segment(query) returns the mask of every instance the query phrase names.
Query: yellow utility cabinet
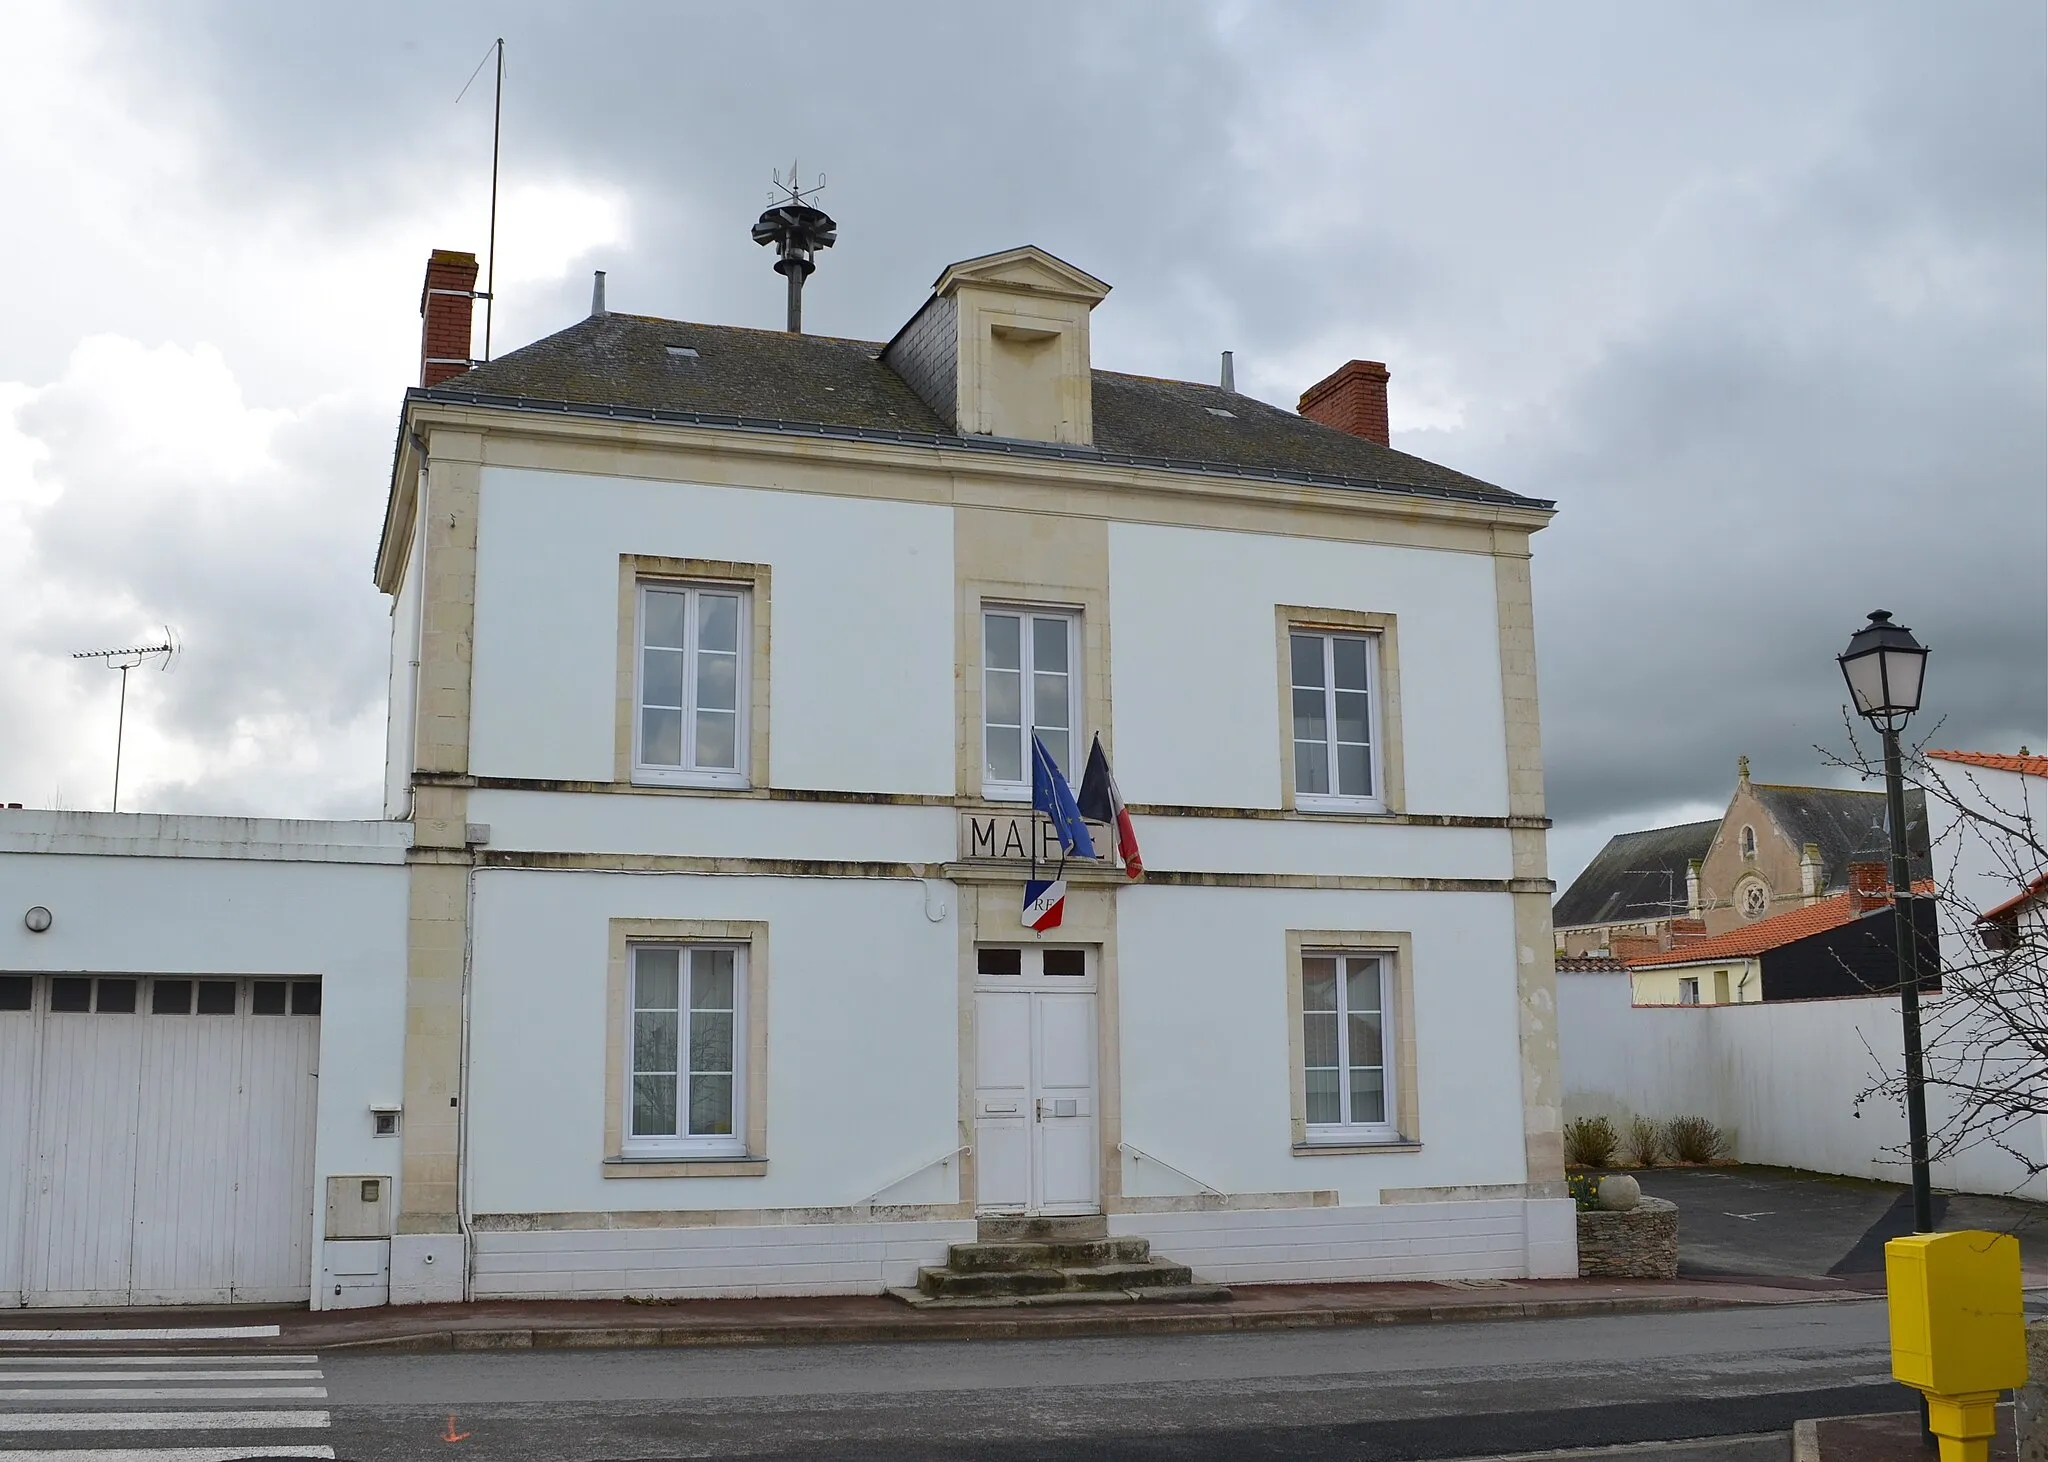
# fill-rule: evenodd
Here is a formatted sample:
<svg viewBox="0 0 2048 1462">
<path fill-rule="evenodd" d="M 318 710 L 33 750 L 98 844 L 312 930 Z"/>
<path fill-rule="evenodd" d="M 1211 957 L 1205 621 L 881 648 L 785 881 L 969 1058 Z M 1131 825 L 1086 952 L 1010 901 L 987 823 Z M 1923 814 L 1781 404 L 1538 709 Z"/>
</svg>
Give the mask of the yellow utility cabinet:
<svg viewBox="0 0 2048 1462">
<path fill-rule="evenodd" d="M 1995 1427 L 1995 1406 L 2000 1392 L 2022 1386 L 2027 1375 L 2020 1251 L 2014 1236 L 1975 1231 L 1913 1235 L 1889 1241 L 1885 1250 L 1894 1377 L 1926 1395 L 1930 1427 L 1940 1440 L 1941 1462 L 1984 1462 Z"/>
</svg>

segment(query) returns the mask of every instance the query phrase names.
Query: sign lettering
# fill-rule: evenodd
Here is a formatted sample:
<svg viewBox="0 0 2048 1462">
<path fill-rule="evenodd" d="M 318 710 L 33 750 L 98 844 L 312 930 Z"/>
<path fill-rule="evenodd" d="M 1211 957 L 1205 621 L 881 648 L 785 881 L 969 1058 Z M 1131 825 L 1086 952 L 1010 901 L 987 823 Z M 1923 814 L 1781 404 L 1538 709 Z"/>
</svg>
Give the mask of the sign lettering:
<svg viewBox="0 0 2048 1462">
<path fill-rule="evenodd" d="M 1037 861 L 1043 866 L 1056 866 L 1063 857 L 1055 826 L 1038 813 L 993 813 L 964 811 L 960 814 L 958 856 L 962 861 L 1011 862 L 1028 865 L 1032 858 L 1035 839 Z M 1114 846 L 1114 839 L 1106 825 L 1089 822 L 1091 837 L 1099 853 L 1095 862 L 1101 862 L 1101 852 Z M 1092 860 L 1074 858 L 1070 860 L 1085 863 Z"/>
</svg>

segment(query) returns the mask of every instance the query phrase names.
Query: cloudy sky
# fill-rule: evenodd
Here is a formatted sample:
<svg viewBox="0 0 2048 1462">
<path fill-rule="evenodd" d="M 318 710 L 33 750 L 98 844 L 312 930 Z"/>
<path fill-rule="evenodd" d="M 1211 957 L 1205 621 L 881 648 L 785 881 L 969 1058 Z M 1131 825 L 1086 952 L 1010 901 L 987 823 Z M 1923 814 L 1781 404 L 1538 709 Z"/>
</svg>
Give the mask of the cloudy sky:
<svg viewBox="0 0 2048 1462">
<path fill-rule="evenodd" d="M 776 327 L 782 287 L 746 234 L 774 166 L 824 170 L 843 238 L 806 295 L 806 323 L 820 332 L 886 339 L 946 262 L 1029 240 L 1113 283 L 1093 328 L 1098 366 L 1207 380 L 1232 347 L 1241 389 L 1282 404 L 1349 357 L 1390 362 L 1395 445 L 1561 505 L 1538 544 L 1537 595 L 1555 874 L 1567 880 L 1611 831 L 1719 811 L 1742 752 L 1768 780 L 1824 780 L 1813 743 L 1841 743 L 1836 653 L 1869 608 L 1889 606 L 1936 648 L 1929 695 L 1944 743 L 2001 750 L 2048 742 L 2048 501 L 2044 403 L 2048 38 L 2039 4 L 1238 3 L 307 6 L 8 2 L 0 32 L 0 800 L 84 809 L 107 805 L 117 677 L 68 655 L 174 627 L 188 647 L 172 672 L 133 675 L 122 805 L 137 810 L 374 816 L 382 746 L 385 606 L 369 580 L 399 396 L 417 374 L 418 280 L 430 247 L 484 247 L 490 137 L 489 75 L 455 98 L 495 35 L 508 40 L 495 347 L 502 352 L 582 316 L 591 268 L 607 268 L 615 309 Z"/>
</svg>

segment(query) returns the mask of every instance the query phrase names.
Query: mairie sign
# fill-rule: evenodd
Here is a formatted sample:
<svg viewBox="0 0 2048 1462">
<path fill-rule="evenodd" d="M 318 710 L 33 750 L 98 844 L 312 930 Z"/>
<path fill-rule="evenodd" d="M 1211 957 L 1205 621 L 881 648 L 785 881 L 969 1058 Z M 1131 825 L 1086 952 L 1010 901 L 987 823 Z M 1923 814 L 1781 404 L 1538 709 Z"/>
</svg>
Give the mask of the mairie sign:
<svg viewBox="0 0 2048 1462">
<path fill-rule="evenodd" d="M 963 860 L 1030 863 L 1035 839 L 1037 862 L 1048 867 L 1059 864 L 1063 853 L 1054 826 L 1048 818 L 1032 812 L 994 813 L 964 811 L 960 814 L 958 859 Z M 1103 824 L 1090 822 L 1091 838 L 1100 854 L 1114 846 L 1114 838 Z M 1095 860 L 1069 859 L 1081 863 L 1104 861 L 1099 857 Z"/>
</svg>

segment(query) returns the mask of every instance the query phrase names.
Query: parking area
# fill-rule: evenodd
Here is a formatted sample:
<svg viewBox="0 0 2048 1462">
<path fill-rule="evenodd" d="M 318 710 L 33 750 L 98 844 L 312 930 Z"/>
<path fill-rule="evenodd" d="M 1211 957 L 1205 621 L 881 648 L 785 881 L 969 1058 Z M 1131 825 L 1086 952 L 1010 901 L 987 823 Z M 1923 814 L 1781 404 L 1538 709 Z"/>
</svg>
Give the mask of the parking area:
<svg viewBox="0 0 2048 1462">
<path fill-rule="evenodd" d="M 1782 1169 L 1745 1166 L 1643 1169 L 1634 1173 L 1644 1192 L 1679 1205 L 1680 1275 L 1698 1278 L 1765 1275 L 1804 1279 L 1826 1287 L 1882 1288 L 1885 1241 L 1913 1231 L 1910 1192 L 1905 1186 Z M 2028 1285 L 2048 1284 L 2048 1206 L 2017 1199 L 1935 1193 L 1935 1225 L 1942 1230 L 1979 1229 L 2017 1235 Z"/>
</svg>

